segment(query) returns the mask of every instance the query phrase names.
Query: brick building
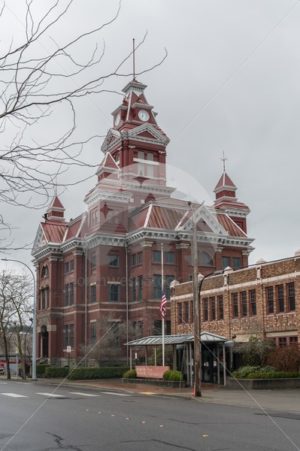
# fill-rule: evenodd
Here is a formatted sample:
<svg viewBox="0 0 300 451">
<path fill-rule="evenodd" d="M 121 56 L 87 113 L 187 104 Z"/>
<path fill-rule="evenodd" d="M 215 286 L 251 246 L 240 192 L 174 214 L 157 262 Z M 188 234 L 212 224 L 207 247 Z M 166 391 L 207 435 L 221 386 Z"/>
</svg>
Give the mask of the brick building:
<svg viewBox="0 0 300 451">
<path fill-rule="evenodd" d="M 104 334 L 111 337 L 110 349 L 124 349 L 123 343 L 129 338 L 161 332 L 161 321 L 159 309 L 161 294 L 161 262 L 163 249 L 165 292 L 169 297 L 169 284 L 174 279 L 182 282 L 190 279 L 192 272 L 190 253 L 190 244 L 192 233 L 192 209 L 197 222 L 197 234 L 199 257 L 199 270 L 205 274 L 228 265 L 238 268 L 247 265 L 252 239 L 248 238 L 246 219 L 250 209 L 236 199 L 236 186 L 224 171 L 215 189 L 216 199 L 214 206 L 190 204 L 174 197 L 174 188 L 168 187 L 166 179 L 166 149 L 169 139 L 159 126 L 153 108 L 146 99 L 144 92 L 146 86 L 133 79 L 124 89 L 124 100 L 113 113 L 113 126 L 108 132 L 102 146 L 104 157 L 96 173 L 97 178 L 95 186 L 85 196 L 85 211 L 76 218 L 68 221 L 65 217 L 65 210 L 59 197 L 55 196 L 38 228 L 32 252 L 36 266 L 38 294 L 37 310 L 38 326 L 38 356 L 55 361 L 66 358 L 66 349 L 71 350 L 70 358 L 78 360 L 90 346 L 96 343 Z M 170 329 L 169 311 L 166 319 L 167 333 Z M 121 330 L 125 326 L 126 336 L 122 338 Z"/>
<path fill-rule="evenodd" d="M 278 346 L 285 346 L 300 342 L 300 254 L 296 253 L 295 257 L 267 263 L 259 260 L 256 265 L 234 271 L 229 268 L 223 274 L 210 276 L 204 279 L 201 290 L 200 303 L 201 325 L 202 330 L 218 334 L 236 342 L 245 342 L 252 336 L 273 339 Z M 193 333 L 193 317 L 192 282 L 187 282 L 175 286 L 172 293 L 171 304 L 172 334 Z"/>
</svg>

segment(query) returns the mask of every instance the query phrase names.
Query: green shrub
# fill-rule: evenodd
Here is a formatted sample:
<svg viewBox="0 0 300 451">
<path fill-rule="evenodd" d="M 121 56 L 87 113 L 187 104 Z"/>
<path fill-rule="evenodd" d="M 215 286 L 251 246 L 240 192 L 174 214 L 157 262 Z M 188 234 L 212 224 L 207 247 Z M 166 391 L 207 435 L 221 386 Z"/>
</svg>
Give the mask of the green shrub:
<svg viewBox="0 0 300 451">
<path fill-rule="evenodd" d="M 243 343 L 239 348 L 239 351 L 242 355 L 242 361 L 245 366 L 258 366 L 262 367 L 267 363 L 267 359 L 269 355 L 274 349 L 275 345 L 274 342 L 268 339 L 261 339 L 255 336 L 251 336 L 248 342 Z"/>
<path fill-rule="evenodd" d="M 50 365 L 46 364 L 41 364 L 36 366 L 36 371 L 37 377 L 43 377 L 45 376 L 45 372 L 47 368 L 49 368 Z"/>
<path fill-rule="evenodd" d="M 286 378 L 291 378 L 300 377 L 299 372 L 295 371 L 294 372 L 288 371 L 277 371 L 273 366 L 257 367 L 246 366 L 241 368 L 233 373 L 233 377 L 243 379 L 263 379 Z"/>
<path fill-rule="evenodd" d="M 287 378 L 299 378 L 300 376 L 299 372 L 276 371 L 275 371 L 256 371 L 256 372 L 248 374 L 246 378 L 249 379 L 268 379 Z"/>
<path fill-rule="evenodd" d="M 247 365 L 249 366 L 244 366 L 233 372 L 233 377 L 238 378 L 244 378 L 248 376 L 248 374 L 252 373 L 259 370 L 261 368 L 258 366 L 251 366 Z"/>
<path fill-rule="evenodd" d="M 134 369 L 132 369 L 127 371 L 123 374 L 123 378 L 132 379 L 136 378 L 137 376 L 136 370 Z"/>
<path fill-rule="evenodd" d="M 59 378 L 63 377 L 63 378 L 67 376 L 69 372 L 69 368 L 67 367 L 53 367 L 49 366 L 45 371 L 45 377 L 52 378 Z"/>
<path fill-rule="evenodd" d="M 128 370 L 128 368 L 120 367 L 110 367 L 90 368 L 81 367 L 79 368 L 75 368 L 69 373 L 68 379 L 72 380 L 89 379 L 93 379 L 114 378 L 120 378 L 123 376 L 124 372 Z"/>
<path fill-rule="evenodd" d="M 181 372 L 180 371 L 172 370 L 167 370 L 163 375 L 163 379 L 167 381 L 181 381 L 183 380 L 183 376 Z"/>
</svg>

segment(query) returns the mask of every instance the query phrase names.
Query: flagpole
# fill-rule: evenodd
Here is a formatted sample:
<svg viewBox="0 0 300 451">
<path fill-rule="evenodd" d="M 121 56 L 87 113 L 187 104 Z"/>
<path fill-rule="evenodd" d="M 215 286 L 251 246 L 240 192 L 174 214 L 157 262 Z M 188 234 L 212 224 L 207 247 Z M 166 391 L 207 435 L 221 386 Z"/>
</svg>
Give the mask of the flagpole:
<svg viewBox="0 0 300 451">
<path fill-rule="evenodd" d="M 165 322 L 164 315 L 165 317 L 164 313 L 162 316 L 162 366 L 165 366 Z M 161 243 L 161 287 L 162 297 L 164 293 L 164 254 L 163 243 Z"/>
</svg>

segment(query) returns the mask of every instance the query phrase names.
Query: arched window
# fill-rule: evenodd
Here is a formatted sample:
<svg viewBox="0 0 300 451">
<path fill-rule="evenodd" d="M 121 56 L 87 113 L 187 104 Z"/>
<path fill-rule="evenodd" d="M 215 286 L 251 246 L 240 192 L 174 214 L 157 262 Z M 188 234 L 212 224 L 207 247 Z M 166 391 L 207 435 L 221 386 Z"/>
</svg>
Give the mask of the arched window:
<svg viewBox="0 0 300 451">
<path fill-rule="evenodd" d="M 49 272 L 47 264 L 46 266 L 45 264 L 42 268 L 41 273 L 41 277 L 44 278 L 48 277 L 49 276 Z"/>
<path fill-rule="evenodd" d="M 201 251 L 199 255 L 199 265 L 202 266 L 213 266 L 213 260 L 211 256 L 206 252 L 205 251 Z"/>
</svg>

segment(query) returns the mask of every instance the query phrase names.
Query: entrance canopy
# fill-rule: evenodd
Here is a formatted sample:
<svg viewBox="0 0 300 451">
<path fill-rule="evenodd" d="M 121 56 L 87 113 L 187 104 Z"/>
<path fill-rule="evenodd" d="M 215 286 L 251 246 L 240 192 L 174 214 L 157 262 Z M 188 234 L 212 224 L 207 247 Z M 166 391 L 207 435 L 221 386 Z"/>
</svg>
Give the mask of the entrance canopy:
<svg viewBox="0 0 300 451">
<path fill-rule="evenodd" d="M 130 341 L 125 345 L 129 346 L 157 346 L 162 345 L 162 336 L 158 335 L 154 335 L 156 336 L 151 336 L 145 337 Z M 188 334 L 184 334 L 180 335 L 165 335 L 164 340 L 165 345 L 175 345 L 179 344 L 190 343 L 194 341 L 194 335 Z M 200 341 L 208 343 L 224 343 L 228 340 L 226 338 L 218 335 L 207 332 L 202 332 L 200 335 Z"/>
</svg>

